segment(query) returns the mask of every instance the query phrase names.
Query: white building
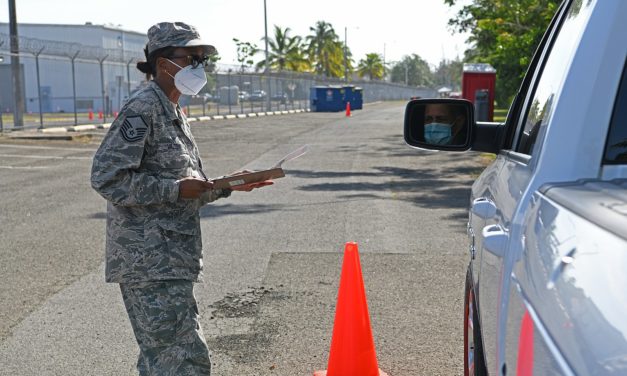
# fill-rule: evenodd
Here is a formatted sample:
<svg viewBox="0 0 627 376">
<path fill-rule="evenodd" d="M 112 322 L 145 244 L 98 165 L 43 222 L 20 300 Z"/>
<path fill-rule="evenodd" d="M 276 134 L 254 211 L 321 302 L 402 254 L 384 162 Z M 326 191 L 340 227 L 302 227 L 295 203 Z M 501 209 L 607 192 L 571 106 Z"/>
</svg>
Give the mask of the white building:
<svg viewBox="0 0 627 376">
<path fill-rule="evenodd" d="M 91 109 L 95 112 L 106 110 L 109 114 L 118 111 L 128 95 L 143 81 L 144 77 L 136 68 L 136 61 L 144 59 L 143 49 L 147 41 L 146 34 L 122 29 L 113 26 L 93 25 L 89 23 L 81 25 L 31 24 L 20 23 L 18 26 L 20 61 L 23 70 L 26 111 L 33 113 L 39 112 L 40 105 L 39 101 L 37 76 L 37 59 L 39 64 L 39 83 L 41 98 L 41 108 L 43 112 L 74 112 L 75 104 L 77 112 L 85 112 Z M 0 109 L 4 112 L 12 112 L 14 103 L 11 77 L 9 27 L 8 23 L 0 23 L 0 100 Z M 74 74 L 71 66 L 74 58 Z"/>
</svg>

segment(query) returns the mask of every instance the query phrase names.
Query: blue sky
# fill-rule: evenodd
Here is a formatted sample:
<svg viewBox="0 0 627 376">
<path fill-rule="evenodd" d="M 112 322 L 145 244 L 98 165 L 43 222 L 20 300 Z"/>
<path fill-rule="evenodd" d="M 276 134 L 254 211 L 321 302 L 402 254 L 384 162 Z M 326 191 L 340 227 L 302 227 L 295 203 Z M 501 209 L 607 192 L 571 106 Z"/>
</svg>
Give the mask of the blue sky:
<svg viewBox="0 0 627 376">
<path fill-rule="evenodd" d="M 373 52 L 384 55 L 387 62 L 399 60 L 405 55 L 416 53 L 433 65 L 437 64 L 442 58 L 450 59 L 463 55 L 467 35 L 453 34 L 447 24 L 448 19 L 455 15 L 455 10 L 443 4 L 443 0 L 388 0 L 384 1 L 332 0 L 301 1 L 297 0 L 267 0 L 268 32 L 271 36 L 273 25 L 289 27 L 294 35 L 306 36 L 311 28 L 319 19 L 331 23 L 342 40 L 347 33 L 347 42 L 356 61 Z M 180 0 L 174 1 L 150 0 L 16 0 L 18 22 L 31 23 L 79 24 L 86 23 L 120 25 L 123 29 L 144 32 L 153 24 L 162 21 L 182 21 L 196 26 L 203 37 L 215 45 L 222 57 L 221 63 L 236 64 L 236 49 L 233 38 L 252 42 L 263 48 L 264 23 L 263 0 Z M 0 22 L 8 22 L 8 2 L 3 0 L 0 9 Z"/>
</svg>

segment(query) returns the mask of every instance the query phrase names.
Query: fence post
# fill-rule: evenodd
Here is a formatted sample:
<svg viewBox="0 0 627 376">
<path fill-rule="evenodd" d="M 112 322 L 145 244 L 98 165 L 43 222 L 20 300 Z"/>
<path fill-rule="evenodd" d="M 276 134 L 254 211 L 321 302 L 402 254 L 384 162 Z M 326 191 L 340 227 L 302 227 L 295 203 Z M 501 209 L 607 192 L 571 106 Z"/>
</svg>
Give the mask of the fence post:
<svg viewBox="0 0 627 376">
<path fill-rule="evenodd" d="M 215 73 L 216 79 L 216 95 L 214 98 L 218 97 L 218 99 L 216 102 L 216 107 L 217 115 L 220 115 L 220 107 L 221 97 L 219 81 L 219 75 L 217 69 Z"/>
<path fill-rule="evenodd" d="M 80 50 L 70 57 L 72 70 L 72 79 L 73 95 L 73 99 L 74 121 L 74 125 L 77 125 L 77 119 L 76 98 L 76 92 L 75 71 L 75 60 L 78 55 L 80 52 Z"/>
<path fill-rule="evenodd" d="M 240 72 L 239 75 L 239 80 L 238 97 L 238 101 L 239 99 L 239 94 L 243 91 L 242 76 L 243 72 Z M 244 113 L 244 107 L 243 98 L 240 103 L 240 113 Z"/>
<path fill-rule="evenodd" d="M 131 58 L 127 63 L 127 84 L 128 96 L 130 99 L 131 92 L 131 88 L 130 69 L 130 65 L 135 59 L 136 58 Z"/>
<path fill-rule="evenodd" d="M 231 109 L 231 69 L 229 68 L 227 72 L 228 93 L 228 98 L 229 116 L 232 112 Z"/>
<path fill-rule="evenodd" d="M 103 63 L 108 56 L 109 55 L 105 55 L 103 58 L 98 60 L 99 62 L 100 67 L 101 85 L 102 98 L 103 110 L 103 124 L 106 123 L 107 115 L 107 108 L 105 102 L 106 101 L 105 94 L 104 74 L 103 67 Z"/>
<path fill-rule="evenodd" d="M 43 128 L 43 116 L 42 105 L 41 92 L 40 77 L 39 56 L 43 51 L 45 49 L 44 45 L 37 53 L 34 53 L 35 57 L 36 65 L 36 76 L 37 80 L 38 98 L 39 109 L 40 121 L 40 127 L 38 128 Z"/>
</svg>

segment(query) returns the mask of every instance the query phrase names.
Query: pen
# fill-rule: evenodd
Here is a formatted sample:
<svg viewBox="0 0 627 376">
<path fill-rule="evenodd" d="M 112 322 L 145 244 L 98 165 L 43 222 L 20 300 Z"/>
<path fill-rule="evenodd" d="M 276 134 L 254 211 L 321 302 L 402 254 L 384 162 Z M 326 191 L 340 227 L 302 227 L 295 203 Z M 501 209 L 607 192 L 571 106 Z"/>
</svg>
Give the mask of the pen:
<svg viewBox="0 0 627 376">
<path fill-rule="evenodd" d="M 209 181 L 209 180 L 205 174 L 199 166 L 199 171 L 202 176 L 203 177 L 205 181 Z"/>
</svg>

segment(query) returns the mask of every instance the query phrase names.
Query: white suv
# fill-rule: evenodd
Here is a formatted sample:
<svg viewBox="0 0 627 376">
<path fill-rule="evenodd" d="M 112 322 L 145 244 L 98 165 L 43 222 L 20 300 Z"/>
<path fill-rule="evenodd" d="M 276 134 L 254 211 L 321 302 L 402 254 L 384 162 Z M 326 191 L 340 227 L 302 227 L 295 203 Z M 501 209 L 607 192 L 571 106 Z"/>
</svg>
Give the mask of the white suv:
<svg viewBox="0 0 627 376">
<path fill-rule="evenodd" d="M 409 145 L 420 148 L 455 151 L 474 150 L 498 154 L 495 160 L 477 179 L 472 188 L 468 227 L 469 241 L 469 262 L 465 293 L 465 375 L 520 375 L 627 375 L 627 0 L 564 0 L 547 30 L 503 124 L 474 122 L 472 103 L 461 100 L 416 100 L 408 103 L 405 118 L 405 139 Z"/>
</svg>

